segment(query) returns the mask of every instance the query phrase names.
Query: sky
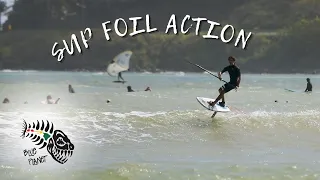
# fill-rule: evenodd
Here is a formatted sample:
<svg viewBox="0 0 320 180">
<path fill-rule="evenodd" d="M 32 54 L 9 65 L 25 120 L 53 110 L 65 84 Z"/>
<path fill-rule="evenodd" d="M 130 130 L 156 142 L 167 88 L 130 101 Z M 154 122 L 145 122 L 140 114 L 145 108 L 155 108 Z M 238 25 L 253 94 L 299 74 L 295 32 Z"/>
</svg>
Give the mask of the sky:
<svg viewBox="0 0 320 180">
<path fill-rule="evenodd" d="M 11 6 L 14 2 L 14 0 L 0 0 L 6 2 L 7 6 Z M 2 14 L 1 19 L 1 24 L 5 22 L 7 20 L 7 16 L 6 16 Z"/>
</svg>

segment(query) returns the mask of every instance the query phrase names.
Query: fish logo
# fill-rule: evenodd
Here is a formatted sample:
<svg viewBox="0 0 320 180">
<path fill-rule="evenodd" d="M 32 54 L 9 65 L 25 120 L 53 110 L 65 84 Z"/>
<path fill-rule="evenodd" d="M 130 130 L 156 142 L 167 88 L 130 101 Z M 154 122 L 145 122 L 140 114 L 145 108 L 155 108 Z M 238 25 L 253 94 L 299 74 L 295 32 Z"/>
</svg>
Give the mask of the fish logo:
<svg viewBox="0 0 320 180">
<path fill-rule="evenodd" d="M 24 138 L 30 138 L 32 142 L 37 143 L 34 145 L 40 146 L 39 150 L 40 149 L 47 147 L 47 150 L 54 160 L 61 164 L 63 164 L 67 162 L 69 158 L 73 155 L 74 147 L 74 146 L 66 134 L 65 134 L 60 130 L 54 130 L 54 126 L 52 122 L 47 121 L 47 123 L 46 123 L 42 120 L 40 123 L 37 119 L 37 123 L 27 124 L 25 120 L 23 122 L 23 128 L 21 137 Z"/>
</svg>

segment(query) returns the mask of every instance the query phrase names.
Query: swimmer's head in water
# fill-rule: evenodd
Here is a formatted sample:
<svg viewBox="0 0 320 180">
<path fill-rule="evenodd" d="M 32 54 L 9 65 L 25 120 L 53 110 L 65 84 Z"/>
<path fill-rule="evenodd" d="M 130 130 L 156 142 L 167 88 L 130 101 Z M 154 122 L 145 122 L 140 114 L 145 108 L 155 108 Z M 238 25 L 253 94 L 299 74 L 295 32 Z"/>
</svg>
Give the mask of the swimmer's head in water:
<svg viewBox="0 0 320 180">
<path fill-rule="evenodd" d="M 9 103 L 9 99 L 7 98 L 6 97 L 3 101 L 3 103 Z"/>
</svg>

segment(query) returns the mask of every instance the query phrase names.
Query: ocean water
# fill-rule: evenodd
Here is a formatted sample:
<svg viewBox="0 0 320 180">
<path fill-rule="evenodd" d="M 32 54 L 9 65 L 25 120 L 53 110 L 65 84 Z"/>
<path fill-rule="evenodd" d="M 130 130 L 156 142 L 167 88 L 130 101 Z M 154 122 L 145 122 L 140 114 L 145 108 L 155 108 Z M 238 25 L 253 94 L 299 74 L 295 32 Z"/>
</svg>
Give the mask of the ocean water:
<svg viewBox="0 0 320 180">
<path fill-rule="evenodd" d="M 210 118 L 212 112 L 203 108 L 196 100 L 197 96 L 215 98 L 218 94 L 217 89 L 224 83 L 207 74 L 175 72 L 158 74 L 144 73 L 123 73 L 123 77 L 129 82 L 125 84 L 113 83 L 115 79 L 103 73 L 72 72 L 2 71 L 0 75 L 0 99 L 9 98 L 10 104 L 0 104 L 0 166 L 1 180 L 11 179 L 86 180 L 143 180 L 147 179 L 158 180 L 202 180 L 225 179 L 281 179 L 320 179 L 320 75 L 259 75 L 243 74 L 240 90 L 227 93 L 226 100 L 232 111 L 227 113 L 218 113 L 214 119 Z M 23 150 L 36 147 L 30 138 L 22 138 L 23 120 L 29 123 L 44 120 L 52 122 L 55 128 L 63 131 L 74 145 L 73 154 L 65 164 L 56 163 L 44 147 L 33 158 L 47 155 L 45 162 L 35 165 L 29 164 L 30 157 L 24 155 Z M 50 94 L 54 99 L 61 98 L 59 105 L 48 105 L 40 103 Z M 310 94 L 302 93 L 306 86 L 306 77 L 310 77 L 315 91 Z M 68 94 L 68 84 L 72 84 L 76 94 Z M 127 85 L 138 91 L 133 93 L 126 92 Z M 152 88 L 151 92 L 142 91 L 148 86 Z M 298 92 L 287 92 L 285 88 L 296 90 Z M 224 79 L 229 80 L 228 75 L 223 75 Z M 105 103 L 108 98 L 112 103 Z"/>
</svg>

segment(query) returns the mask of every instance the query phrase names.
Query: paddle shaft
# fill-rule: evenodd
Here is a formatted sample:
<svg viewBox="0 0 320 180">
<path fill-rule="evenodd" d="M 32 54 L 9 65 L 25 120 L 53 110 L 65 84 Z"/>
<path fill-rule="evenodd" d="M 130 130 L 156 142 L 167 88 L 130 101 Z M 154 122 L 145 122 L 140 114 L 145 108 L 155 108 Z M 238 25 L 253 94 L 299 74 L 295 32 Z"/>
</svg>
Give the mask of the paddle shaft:
<svg viewBox="0 0 320 180">
<path fill-rule="evenodd" d="M 210 71 L 197 64 L 191 62 L 187 60 L 184 60 L 187 62 L 195 66 L 196 66 L 201 69 L 207 72 L 211 75 L 219 79 L 221 79 L 216 75 L 214 74 Z M 220 80 L 226 83 L 228 83 L 228 82 L 222 79 Z M 235 87 L 236 89 L 237 87 L 229 83 L 231 85 Z"/>
<path fill-rule="evenodd" d="M 199 68 L 207 72 L 211 75 L 219 79 L 221 79 L 219 77 L 208 70 L 204 68 L 199 65 L 186 60 L 187 62 L 198 67 Z M 222 79 L 220 80 L 223 81 L 226 83 L 228 83 L 228 82 Z"/>
</svg>

